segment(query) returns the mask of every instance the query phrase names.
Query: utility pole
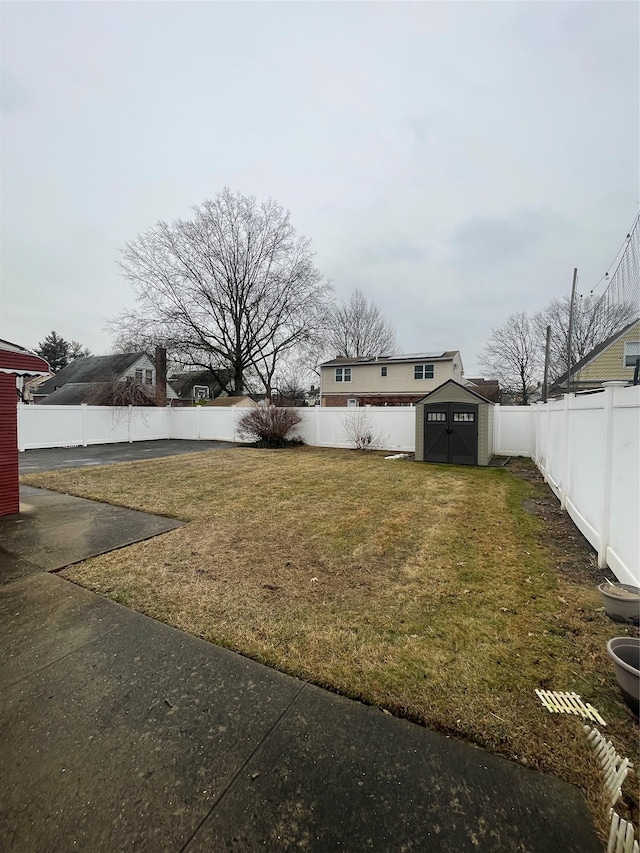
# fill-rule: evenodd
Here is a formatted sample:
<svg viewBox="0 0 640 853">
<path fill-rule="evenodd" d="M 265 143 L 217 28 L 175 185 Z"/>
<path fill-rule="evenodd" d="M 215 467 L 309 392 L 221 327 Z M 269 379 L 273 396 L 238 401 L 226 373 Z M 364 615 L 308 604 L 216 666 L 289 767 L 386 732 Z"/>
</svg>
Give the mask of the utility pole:
<svg viewBox="0 0 640 853">
<path fill-rule="evenodd" d="M 542 397 L 542 402 L 546 403 L 548 396 L 548 381 L 549 365 L 550 353 L 551 331 L 551 325 L 548 325 L 546 331 L 545 361 L 544 366 L 544 375 Z"/>
<path fill-rule="evenodd" d="M 569 320 L 568 330 L 567 351 L 567 393 L 571 393 L 571 379 L 572 357 L 572 338 L 573 328 L 574 308 L 578 269 L 574 267 L 572 290 L 571 294 Z"/>
</svg>

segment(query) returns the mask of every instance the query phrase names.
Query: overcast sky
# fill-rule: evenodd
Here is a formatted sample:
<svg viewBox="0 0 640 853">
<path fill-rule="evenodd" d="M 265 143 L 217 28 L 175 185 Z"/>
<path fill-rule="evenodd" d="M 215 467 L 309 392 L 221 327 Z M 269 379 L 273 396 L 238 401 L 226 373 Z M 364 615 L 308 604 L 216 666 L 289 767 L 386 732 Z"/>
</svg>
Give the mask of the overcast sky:
<svg viewBox="0 0 640 853">
<path fill-rule="evenodd" d="M 181 217 L 225 187 L 264 199 L 271 196 L 287 209 L 297 230 L 312 239 L 317 265 L 343 298 L 359 287 L 385 312 L 405 352 L 460 349 L 467 376 L 477 374 L 477 357 L 493 328 L 515 311 L 539 311 L 551 298 L 569 293 L 574 265 L 579 268 L 581 290 L 588 290 L 604 275 L 639 208 L 639 7 L 635 2 L 503 3 L 306 3 L 6 2 L 2 4 L 2 260 L 0 337 L 33 348 L 52 329 L 103 354 L 113 345 L 104 320 L 133 305 L 132 292 L 116 266 L 120 247 L 158 220 Z"/>
</svg>

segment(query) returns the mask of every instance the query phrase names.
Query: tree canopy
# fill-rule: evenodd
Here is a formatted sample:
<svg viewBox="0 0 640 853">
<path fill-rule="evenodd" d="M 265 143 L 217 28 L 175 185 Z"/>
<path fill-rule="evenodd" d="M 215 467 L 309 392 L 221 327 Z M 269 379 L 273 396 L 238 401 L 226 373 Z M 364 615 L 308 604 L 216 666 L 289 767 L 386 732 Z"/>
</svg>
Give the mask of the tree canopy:
<svg viewBox="0 0 640 853">
<path fill-rule="evenodd" d="M 90 350 L 78 342 L 73 340 L 69 343 L 54 330 L 48 334 L 35 350 L 36 354 L 45 359 L 49 364 L 54 373 L 58 372 L 74 359 L 91 355 Z"/>
<path fill-rule="evenodd" d="M 231 369 L 233 378 L 230 390 L 242 395 L 247 379 L 258 379 L 270 396 L 273 375 L 283 355 L 319 336 L 331 290 L 314 265 L 309 240 L 297 234 L 290 221 L 290 214 L 272 199 L 260 204 L 256 199 L 225 189 L 213 199 L 193 208 L 191 219 L 160 222 L 129 243 L 122 252 L 121 268 L 137 296 L 137 310 L 122 315 L 111 323 L 119 338 L 164 344 L 180 364 L 208 369 L 215 374 Z"/>
<path fill-rule="evenodd" d="M 348 301 L 343 301 L 334 306 L 328 317 L 327 344 L 332 356 L 362 357 L 395 353 L 396 345 L 396 334 L 390 323 L 386 321 L 379 308 L 360 291 L 356 289 Z"/>
<path fill-rule="evenodd" d="M 493 329 L 489 340 L 479 360 L 480 364 L 494 377 L 498 379 L 500 386 L 520 404 L 527 405 L 531 394 L 540 384 L 541 352 L 534 323 L 525 312 L 519 312 L 511 315 L 503 325 Z"/>
</svg>

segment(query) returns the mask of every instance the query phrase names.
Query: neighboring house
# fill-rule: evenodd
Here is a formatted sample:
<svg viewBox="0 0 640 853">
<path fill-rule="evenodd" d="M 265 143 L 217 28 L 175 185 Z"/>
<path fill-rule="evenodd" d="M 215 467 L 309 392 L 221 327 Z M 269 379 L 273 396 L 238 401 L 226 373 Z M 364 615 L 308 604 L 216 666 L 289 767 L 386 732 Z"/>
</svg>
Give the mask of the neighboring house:
<svg viewBox="0 0 640 853">
<path fill-rule="evenodd" d="M 459 351 L 445 351 L 447 352 L 353 358 L 339 357 L 321 364 L 321 406 L 410 406 L 449 379 L 462 383 L 463 367 Z"/>
<path fill-rule="evenodd" d="M 640 320 L 635 320 L 620 331 L 599 345 L 573 366 L 570 379 L 571 391 L 578 391 L 602 388 L 602 382 L 620 380 L 632 383 L 636 361 L 640 356 Z M 550 386 L 549 395 L 567 392 L 567 371 Z"/>
<path fill-rule="evenodd" d="M 55 375 L 51 372 L 50 372 L 45 375 L 24 380 L 22 391 L 22 402 L 27 403 L 33 403 L 35 399 L 33 395 L 37 388 L 46 381 Z"/>
<path fill-rule="evenodd" d="M 179 372 L 174 372 L 168 377 L 168 381 L 176 393 L 178 399 L 175 404 L 183 406 L 193 405 L 200 400 L 211 400 L 220 396 L 223 392 L 223 383 L 232 381 L 232 374 L 231 370 L 224 369 L 215 374 L 209 370 L 194 370 Z"/>
<path fill-rule="evenodd" d="M 313 406 L 320 405 L 320 388 L 312 384 L 309 389 L 305 394 L 305 401 L 308 406 Z"/>
<path fill-rule="evenodd" d="M 51 378 L 41 384 L 33 393 L 34 401 L 39 404 L 62 405 L 77 405 L 95 400 L 98 392 L 105 389 L 115 381 L 119 382 L 130 378 L 148 387 L 153 396 L 156 383 L 156 370 L 154 362 L 146 353 L 137 352 L 102 356 L 92 356 L 75 359 Z M 175 392 L 167 382 L 166 390 L 167 402 L 178 398 Z"/>
<path fill-rule="evenodd" d="M 498 380 L 489 380 L 481 378 L 465 378 L 463 385 L 491 402 L 498 403 L 502 403 L 502 392 L 499 386 Z"/>
<path fill-rule="evenodd" d="M 212 406 L 219 407 L 255 408 L 259 405 L 256 401 L 247 396 L 220 396 L 203 404 L 208 407 Z"/>
</svg>

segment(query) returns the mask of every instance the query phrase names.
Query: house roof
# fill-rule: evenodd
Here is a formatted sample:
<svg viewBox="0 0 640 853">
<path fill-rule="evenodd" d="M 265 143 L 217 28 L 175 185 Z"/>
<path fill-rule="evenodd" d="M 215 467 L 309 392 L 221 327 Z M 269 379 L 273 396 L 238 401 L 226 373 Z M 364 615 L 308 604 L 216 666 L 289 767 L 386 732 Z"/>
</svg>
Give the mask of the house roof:
<svg viewBox="0 0 640 853">
<path fill-rule="evenodd" d="M 227 369 L 222 369 L 215 374 L 211 370 L 205 369 L 194 370 L 178 372 L 174 372 L 168 377 L 168 381 L 180 398 L 185 392 L 189 393 L 194 385 L 205 385 L 208 387 L 213 386 L 221 389 L 222 385 L 218 377 L 222 377 L 223 381 L 228 381 L 232 376 L 232 371 Z"/>
<path fill-rule="evenodd" d="M 39 401 L 38 405 L 79 405 L 96 399 L 100 390 L 104 389 L 105 394 L 111 386 L 109 382 L 89 383 L 67 383 L 62 387 L 50 393 L 45 397 Z"/>
<path fill-rule="evenodd" d="M 637 325 L 640 331 L 640 319 L 635 319 L 613 335 L 597 346 L 581 359 L 572 366 L 571 371 L 572 376 L 583 368 L 597 357 L 605 350 L 614 343 L 621 337 Z M 557 389 L 567 384 L 568 370 L 567 370 L 552 383 L 550 389 Z"/>
<path fill-rule="evenodd" d="M 461 384 L 452 379 L 448 379 L 436 388 L 417 401 L 414 405 L 421 403 L 437 392 L 441 391 L 445 386 L 450 385 L 456 386 L 456 387 L 461 389 L 471 396 L 476 398 L 485 403 L 489 403 L 494 406 L 494 402 L 474 391 L 468 387 Z"/>
<path fill-rule="evenodd" d="M 448 351 L 432 353 L 416 353 L 392 355 L 384 355 L 365 357 L 349 357 L 339 356 L 320 365 L 321 368 L 326 367 L 365 364 L 377 364 L 397 363 L 421 361 L 450 361 L 460 352 L 456 350 L 454 351 Z"/>
<path fill-rule="evenodd" d="M 49 364 L 42 358 L 23 347 L 8 341 L 0 340 L 0 372 L 15 375 L 29 376 L 46 374 L 51 372 Z"/>
<path fill-rule="evenodd" d="M 213 400 L 208 401 L 203 405 L 208 406 L 228 407 L 237 405 L 243 401 L 247 401 L 253 405 L 256 402 L 246 395 L 244 396 L 227 396 L 219 397 Z"/>
<path fill-rule="evenodd" d="M 62 369 L 52 378 L 43 383 L 38 389 L 37 396 L 53 393 L 57 387 L 69 384 L 104 382 L 112 380 L 114 376 L 120 376 L 139 359 L 147 355 L 143 351 L 133 353 L 121 353 L 103 356 L 91 356 L 75 359 Z"/>
</svg>

